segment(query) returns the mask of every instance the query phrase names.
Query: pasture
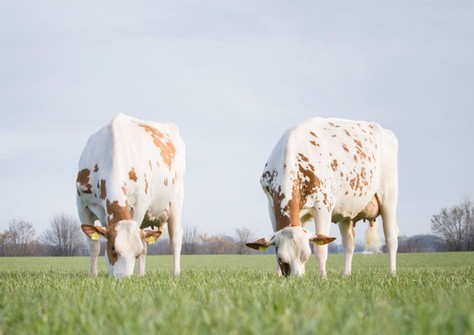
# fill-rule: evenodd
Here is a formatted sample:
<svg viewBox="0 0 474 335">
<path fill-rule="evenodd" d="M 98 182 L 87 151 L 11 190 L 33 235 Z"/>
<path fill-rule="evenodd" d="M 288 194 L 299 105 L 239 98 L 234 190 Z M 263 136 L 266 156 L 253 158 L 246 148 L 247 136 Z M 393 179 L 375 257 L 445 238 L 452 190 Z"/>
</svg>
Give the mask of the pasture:
<svg viewBox="0 0 474 335">
<path fill-rule="evenodd" d="M 354 255 L 353 273 L 350 278 L 342 278 L 342 255 L 330 255 L 328 261 L 328 280 L 322 280 L 317 274 L 314 256 L 309 260 L 305 277 L 283 279 L 274 276 L 274 257 L 266 255 L 238 256 L 221 255 L 207 256 L 182 256 L 182 275 L 176 279 L 171 278 L 172 262 L 171 256 L 148 256 L 146 277 L 134 277 L 120 281 L 107 276 L 104 258 L 99 259 L 100 276 L 93 278 L 88 277 L 88 257 L 0 258 L 0 334 L 143 334 L 148 333 L 171 334 L 440 334 L 474 334 L 474 253 L 434 253 L 430 254 L 398 254 L 398 276 L 389 276 L 387 255 Z"/>
</svg>

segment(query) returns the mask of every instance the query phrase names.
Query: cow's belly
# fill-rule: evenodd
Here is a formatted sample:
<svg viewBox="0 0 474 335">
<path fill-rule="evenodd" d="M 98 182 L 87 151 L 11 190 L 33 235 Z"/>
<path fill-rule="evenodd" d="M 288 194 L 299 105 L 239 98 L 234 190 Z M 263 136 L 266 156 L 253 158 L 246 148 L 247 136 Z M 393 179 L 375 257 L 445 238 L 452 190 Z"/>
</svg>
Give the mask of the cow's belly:
<svg viewBox="0 0 474 335">
<path fill-rule="evenodd" d="M 336 204 L 333 209 L 331 221 L 335 223 L 350 219 L 350 220 L 354 219 L 357 215 L 366 209 L 367 205 L 375 195 L 375 190 L 369 190 L 372 191 L 365 196 L 356 197 L 352 196 L 345 196 L 340 199 L 336 200 Z"/>
</svg>

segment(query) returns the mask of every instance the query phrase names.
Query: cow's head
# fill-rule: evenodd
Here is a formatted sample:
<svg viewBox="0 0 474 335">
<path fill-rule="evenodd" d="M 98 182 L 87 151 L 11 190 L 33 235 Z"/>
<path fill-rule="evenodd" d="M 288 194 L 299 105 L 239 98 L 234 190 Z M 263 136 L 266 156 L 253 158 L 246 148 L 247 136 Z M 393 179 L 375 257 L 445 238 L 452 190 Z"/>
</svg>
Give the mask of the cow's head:
<svg viewBox="0 0 474 335">
<path fill-rule="evenodd" d="M 311 251 L 309 243 L 311 241 L 319 245 L 327 244 L 335 240 L 336 238 L 327 236 L 320 234 L 317 235 L 301 227 L 287 227 L 273 234 L 270 239 L 262 238 L 246 245 L 253 249 L 262 251 L 271 245 L 275 245 L 277 260 L 282 273 L 285 276 L 293 275 L 302 276 L 305 272 L 305 264 L 311 255 Z"/>
<path fill-rule="evenodd" d="M 144 252 L 145 243 L 153 244 L 161 234 L 161 230 L 157 231 L 140 229 L 138 223 L 132 220 L 122 220 L 115 224 L 110 225 L 106 228 L 100 226 L 88 225 L 80 225 L 83 231 L 91 240 L 99 240 L 100 237 L 105 237 L 107 240 L 106 250 L 105 254 L 109 273 L 113 275 L 117 278 L 120 278 L 132 275 L 134 271 L 136 258 Z"/>
</svg>

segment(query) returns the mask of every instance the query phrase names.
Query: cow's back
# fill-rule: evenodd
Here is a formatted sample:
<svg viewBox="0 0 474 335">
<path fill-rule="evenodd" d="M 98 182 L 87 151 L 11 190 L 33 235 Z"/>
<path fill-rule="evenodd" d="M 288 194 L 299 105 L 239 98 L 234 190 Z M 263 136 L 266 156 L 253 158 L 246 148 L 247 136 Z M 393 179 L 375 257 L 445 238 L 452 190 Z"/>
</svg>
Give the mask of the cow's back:
<svg viewBox="0 0 474 335">
<path fill-rule="evenodd" d="M 313 208 L 333 212 L 333 218 L 337 221 L 344 217 L 353 217 L 359 213 L 376 193 L 380 191 L 382 182 L 391 174 L 396 176 L 396 159 L 397 143 L 394 135 L 377 124 L 372 122 L 315 118 L 304 122 L 285 132 L 270 156 L 261 179 L 262 186 L 273 203 L 279 202 L 278 207 L 289 216 L 297 216 L 292 212 Z"/>
<path fill-rule="evenodd" d="M 82 195 L 83 200 L 93 208 L 102 206 L 107 212 L 117 208 L 121 211 L 128 211 L 138 205 L 144 205 L 156 209 L 157 214 L 168 207 L 170 201 L 178 191 L 182 191 L 182 180 L 184 172 L 184 144 L 179 134 L 178 128 L 173 124 L 164 124 L 156 122 L 142 121 L 119 113 L 112 121 L 90 137 L 79 161 L 79 171 L 89 171 L 89 179 L 88 183 L 92 188 L 92 193 Z M 143 218 L 132 217 L 140 223 Z"/>
</svg>

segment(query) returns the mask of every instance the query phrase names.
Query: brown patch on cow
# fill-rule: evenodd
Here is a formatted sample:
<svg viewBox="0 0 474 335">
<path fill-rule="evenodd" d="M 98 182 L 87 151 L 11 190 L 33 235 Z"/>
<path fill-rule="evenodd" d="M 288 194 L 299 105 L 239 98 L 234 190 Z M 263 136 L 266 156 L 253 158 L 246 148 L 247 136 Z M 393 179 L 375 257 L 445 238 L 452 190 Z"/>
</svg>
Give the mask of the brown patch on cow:
<svg viewBox="0 0 474 335">
<path fill-rule="evenodd" d="M 98 164 L 95 164 L 94 169 L 93 171 L 96 172 L 98 172 L 99 169 Z"/>
<path fill-rule="evenodd" d="M 274 212 L 276 223 L 276 230 L 278 231 L 286 227 L 290 226 L 290 213 L 288 213 L 288 205 L 283 208 L 281 206 L 282 202 L 285 198 L 285 194 L 281 192 L 281 187 L 279 187 L 279 190 L 274 190 L 272 194 Z"/>
<path fill-rule="evenodd" d="M 139 124 L 140 127 L 144 128 L 146 132 L 150 134 L 152 138 L 154 143 L 160 150 L 161 157 L 165 165 L 171 170 L 172 165 L 176 154 L 176 149 L 169 136 L 164 134 L 157 129 L 151 126 L 144 124 Z"/>
<path fill-rule="evenodd" d="M 273 169 L 271 172 L 267 170 L 262 174 L 261 179 L 262 182 L 265 181 L 267 185 L 271 185 L 278 175 L 278 173 L 276 169 Z M 285 166 L 286 168 L 286 165 Z"/>
<path fill-rule="evenodd" d="M 109 199 L 107 199 L 106 202 L 106 209 L 108 216 L 108 225 L 113 224 L 118 222 L 122 220 L 131 220 L 131 215 L 130 210 L 127 202 L 126 201 L 125 206 L 120 206 L 117 200 L 111 203 Z"/>
<path fill-rule="evenodd" d="M 123 184 L 121 188 L 125 196 L 126 194 L 127 196 L 127 186 L 126 182 L 123 182 Z"/>
<path fill-rule="evenodd" d="M 134 181 L 137 182 L 137 176 L 135 171 L 133 167 L 132 168 L 129 172 L 129 179 Z"/>
<path fill-rule="evenodd" d="M 351 137 L 351 133 L 346 129 L 344 129 L 344 131 L 346 135 L 346 136 Z"/>
<path fill-rule="evenodd" d="M 298 160 L 304 161 L 305 162 L 309 162 L 309 160 L 304 154 L 300 153 L 298 153 Z"/>
<path fill-rule="evenodd" d="M 310 134 L 315 137 L 318 138 L 318 136 L 312 131 L 310 131 Z"/>
<path fill-rule="evenodd" d="M 346 144 L 342 144 L 342 147 L 344 150 L 345 151 L 348 153 L 349 153 L 349 150 Z"/>
<path fill-rule="evenodd" d="M 169 182 L 167 177 L 164 181 L 164 185 L 167 186 L 168 186 L 168 182 Z"/>
<path fill-rule="evenodd" d="M 331 167 L 333 171 L 337 171 L 336 170 L 338 166 L 338 163 L 336 159 L 334 159 L 331 164 Z"/>
<path fill-rule="evenodd" d="M 106 180 L 102 179 L 101 178 L 100 185 L 100 199 L 104 200 L 106 197 Z"/>
<path fill-rule="evenodd" d="M 79 183 L 81 190 L 85 193 L 92 193 L 92 186 L 89 182 L 90 170 L 86 168 L 79 171 L 77 177 L 76 182 Z"/>
<path fill-rule="evenodd" d="M 148 194 L 148 185 L 147 176 L 145 172 L 144 176 L 145 180 L 145 194 Z"/>
<path fill-rule="evenodd" d="M 355 162 L 359 162 L 358 161 L 357 155 L 354 155 L 353 158 Z"/>
<path fill-rule="evenodd" d="M 354 141 L 356 145 L 356 149 L 357 153 L 361 159 L 366 159 L 367 157 L 367 156 L 363 149 L 362 142 L 359 140 L 354 139 Z"/>
<path fill-rule="evenodd" d="M 149 167 L 152 172 L 153 168 L 151 160 L 149 160 L 148 164 L 149 162 Z"/>
<path fill-rule="evenodd" d="M 114 247 L 117 233 L 115 229 L 115 223 L 112 224 L 109 224 L 108 228 L 107 226 L 107 231 L 105 235 L 105 236 L 107 240 L 106 246 L 106 250 L 110 264 L 113 265 L 117 262 L 118 258 L 118 254 L 116 252 Z"/>
</svg>

